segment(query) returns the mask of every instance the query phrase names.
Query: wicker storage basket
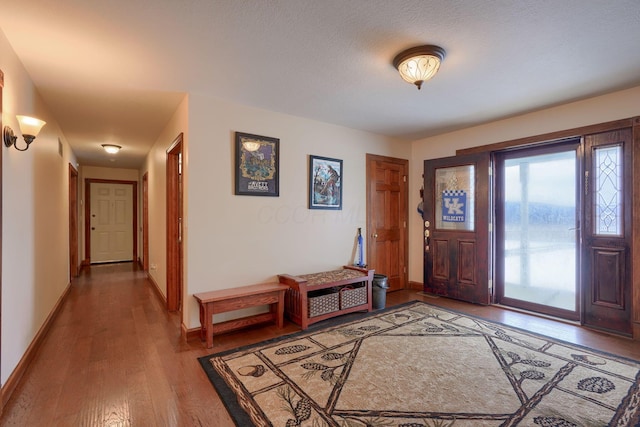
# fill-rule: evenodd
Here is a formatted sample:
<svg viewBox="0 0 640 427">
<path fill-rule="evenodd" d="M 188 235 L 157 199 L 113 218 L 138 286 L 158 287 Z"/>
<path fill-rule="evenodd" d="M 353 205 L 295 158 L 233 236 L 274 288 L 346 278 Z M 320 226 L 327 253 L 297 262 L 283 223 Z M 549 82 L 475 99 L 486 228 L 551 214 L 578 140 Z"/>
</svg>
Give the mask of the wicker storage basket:
<svg viewBox="0 0 640 427">
<path fill-rule="evenodd" d="M 368 303 L 367 302 L 367 287 L 363 286 L 354 288 L 349 286 L 340 289 L 340 309 L 344 309 Z"/>
<path fill-rule="evenodd" d="M 332 292 L 323 295 L 309 296 L 308 301 L 309 308 L 308 309 L 308 316 L 313 317 L 332 312 L 338 311 L 340 306 L 339 301 L 339 292 Z"/>
</svg>

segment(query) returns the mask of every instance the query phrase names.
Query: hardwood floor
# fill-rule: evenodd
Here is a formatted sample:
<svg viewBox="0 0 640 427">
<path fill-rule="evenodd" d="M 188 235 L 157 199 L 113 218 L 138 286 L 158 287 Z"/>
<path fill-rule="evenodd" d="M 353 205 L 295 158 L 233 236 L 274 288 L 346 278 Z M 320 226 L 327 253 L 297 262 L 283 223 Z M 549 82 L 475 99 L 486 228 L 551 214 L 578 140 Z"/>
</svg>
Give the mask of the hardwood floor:
<svg viewBox="0 0 640 427">
<path fill-rule="evenodd" d="M 0 426 L 206 426 L 225 427 L 234 425 L 198 362 L 198 357 L 271 338 L 300 330 L 297 326 L 285 321 L 285 328 L 281 330 L 271 324 L 215 337 L 213 349 L 206 349 L 201 341 L 185 342 L 181 339 L 179 315 L 167 313 L 144 274 L 132 264 L 93 266 L 74 281 L 70 293 L 41 348 L 4 410 Z M 410 290 L 388 293 L 387 306 L 416 299 L 559 338 L 564 340 L 640 360 L 640 344 L 629 339 L 617 337 L 567 324 L 500 308 L 474 305 L 444 298 L 434 298 Z"/>
</svg>

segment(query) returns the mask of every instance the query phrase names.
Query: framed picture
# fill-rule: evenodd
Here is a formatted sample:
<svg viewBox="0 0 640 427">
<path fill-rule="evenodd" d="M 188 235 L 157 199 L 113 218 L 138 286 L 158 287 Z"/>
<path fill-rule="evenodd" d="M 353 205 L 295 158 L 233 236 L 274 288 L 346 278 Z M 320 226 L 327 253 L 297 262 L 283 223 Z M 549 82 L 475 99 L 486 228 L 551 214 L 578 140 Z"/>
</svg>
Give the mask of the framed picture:
<svg viewBox="0 0 640 427">
<path fill-rule="evenodd" d="M 327 209 L 342 210 L 343 164 L 342 160 L 311 155 L 309 165 L 309 209 Z"/>
<path fill-rule="evenodd" d="M 251 134 L 236 132 L 235 137 L 235 195 L 266 196 L 279 196 L 279 139 Z"/>
</svg>

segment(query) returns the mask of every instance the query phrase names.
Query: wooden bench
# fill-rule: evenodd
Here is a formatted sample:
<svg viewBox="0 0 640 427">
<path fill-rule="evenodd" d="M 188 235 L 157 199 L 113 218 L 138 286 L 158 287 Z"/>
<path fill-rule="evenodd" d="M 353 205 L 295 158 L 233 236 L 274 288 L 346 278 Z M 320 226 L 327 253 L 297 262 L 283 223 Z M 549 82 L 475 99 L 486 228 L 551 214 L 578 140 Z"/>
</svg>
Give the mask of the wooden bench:
<svg viewBox="0 0 640 427">
<path fill-rule="evenodd" d="M 283 328 L 284 300 L 284 294 L 290 287 L 277 283 L 265 283 L 193 294 L 200 305 L 201 339 L 206 342 L 206 347 L 210 349 L 213 345 L 213 334 L 218 334 L 264 322 L 274 321 L 279 328 Z M 270 312 L 253 315 L 214 324 L 213 319 L 214 314 L 263 305 L 270 304 Z"/>
</svg>

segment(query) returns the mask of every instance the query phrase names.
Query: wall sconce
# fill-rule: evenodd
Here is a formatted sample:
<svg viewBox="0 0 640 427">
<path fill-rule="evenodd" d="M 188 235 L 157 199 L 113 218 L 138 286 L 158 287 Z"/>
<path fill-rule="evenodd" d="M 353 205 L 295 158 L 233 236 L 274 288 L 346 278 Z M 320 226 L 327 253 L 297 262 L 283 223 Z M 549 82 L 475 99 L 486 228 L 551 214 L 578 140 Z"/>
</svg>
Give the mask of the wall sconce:
<svg viewBox="0 0 640 427">
<path fill-rule="evenodd" d="M 423 82 L 429 80 L 437 73 L 441 63 L 445 56 L 445 50 L 440 47 L 432 45 L 425 45 L 412 48 L 399 53 L 393 60 L 393 65 L 399 72 L 402 78 L 409 83 L 415 84 L 419 90 Z"/>
<path fill-rule="evenodd" d="M 122 147 L 118 145 L 112 144 L 102 144 L 102 146 L 107 153 L 111 154 L 115 154 L 119 152 L 119 151 Z"/>
<path fill-rule="evenodd" d="M 17 115 L 16 117 L 19 123 L 19 125 L 23 138 L 26 143 L 26 148 L 18 148 L 17 143 L 17 137 L 11 127 L 5 126 L 3 130 L 3 140 L 6 147 L 11 147 L 12 145 L 19 151 L 26 151 L 34 140 L 46 122 L 32 117 Z"/>
</svg>

